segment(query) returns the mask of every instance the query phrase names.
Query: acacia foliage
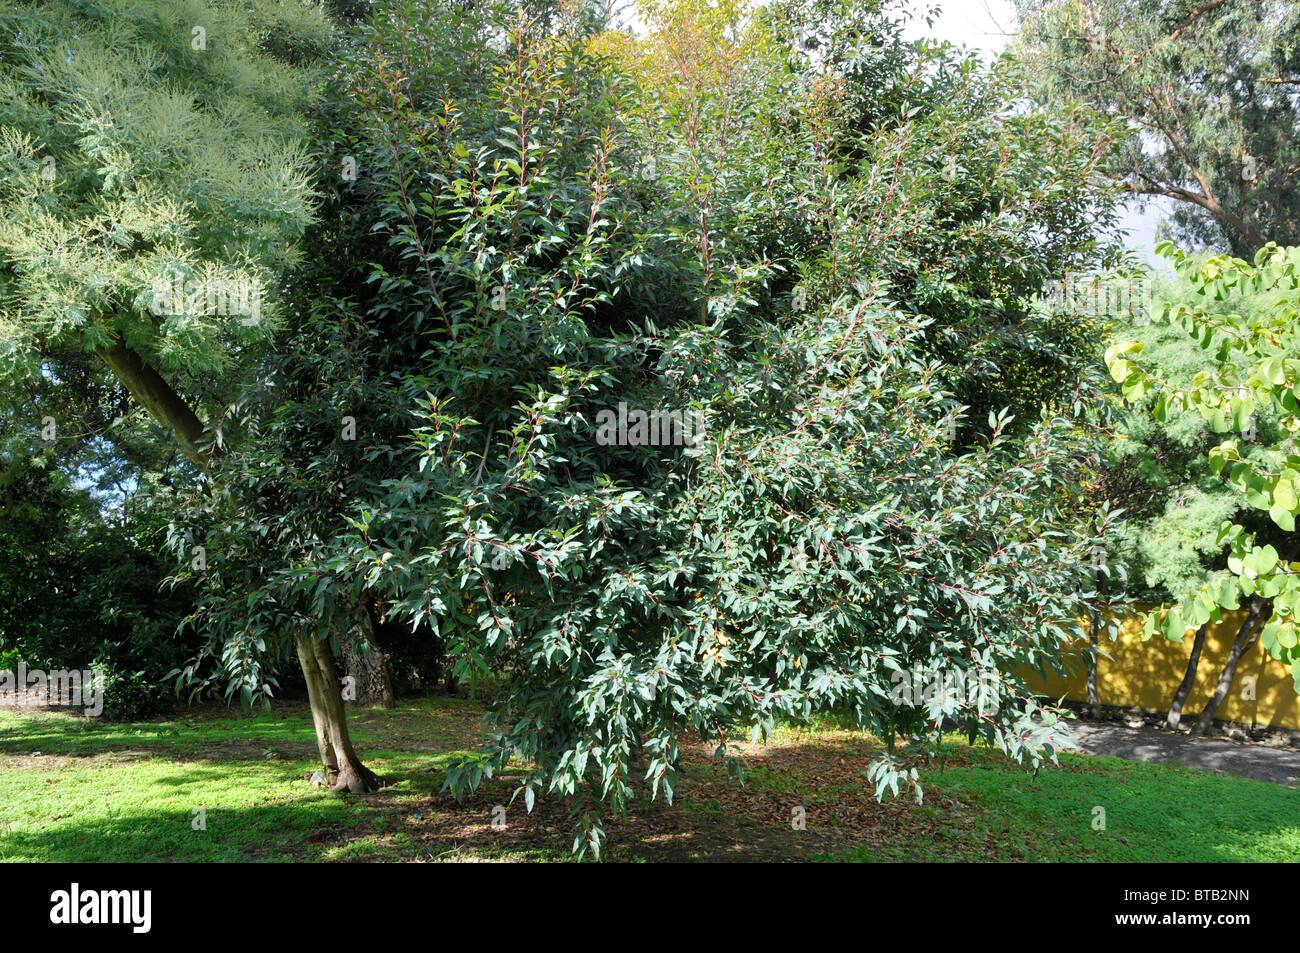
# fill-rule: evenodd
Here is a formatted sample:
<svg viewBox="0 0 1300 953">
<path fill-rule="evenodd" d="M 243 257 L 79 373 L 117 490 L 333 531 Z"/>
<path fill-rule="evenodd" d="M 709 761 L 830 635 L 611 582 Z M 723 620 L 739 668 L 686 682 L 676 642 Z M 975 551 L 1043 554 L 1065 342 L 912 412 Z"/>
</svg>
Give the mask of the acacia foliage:
<svg viewBox="0 0 1300 953">
<path fill-rule="evenodd" d="M 302 140 L 315 60 L 331 45 L 332 28 L 317 5 L 297 0 L 176 4 L 159 0 L 68 0 L 43 4 L 20 0 L 0 10 L 0 381 L 9 384 L 38 377 L 50 362 L 75 364 L 86 353 L 122 342 L 203 405 L 230 395 L 231 366 L 269 340 L 277 324 L 271 290 L 281 269 L 295 262 L 294 245 L 311 220 L 313 195 Z M 265 291 L 266 311 L 255 319 L 217 312 L 202 290 L 180 303 L 164 300 L 160 289 L 220 283 Z"/>
<path fill-rule="evenodd" d="M 332 327 L 347 351 L 305 357 L 290 401 L 250 398 L 250 436 L 220 462 L 206 519 L 245 578 L 239 588 L 212 584 L 204 610 L 230 673 L 241 680 L 277 613 L 319 623 L 367 591 L 384 592 L 390 613 L 443 634 L 464 678 L 499 670 L 507 677 L 489 712 L 491 743 L 448 773 L 460 793 L 516 756 L 534 764 L 519 789 L 530 807 L 539 791 L 573 797 L 581 828 L 575 847 L 600 849 L 600 813 L 640 793 L 672 797 L 682 733 L 706 737 L 738 772 L 729 739 L 738 728 L 762 737 L 778 721 L 836 707 L 890 743 L 870 773 L 879 796 L 917 781 L 916 759 L 934 751 L 945 720 L 1031 764 L 1052 755 L 1055 719 L 1024 687 L 1021 666 L 1051 666 L 1092 596 L 1094 548 L 1110 517 L 1088 509 L 1079 491 L 1097 450 L 1079 413 L 1096 391 L 1087 356 L 1057 345 L 1030 420 L 982 412 L 961 444 L 955 428 L 965 409 L 947 386 L 969 369 L 943 360 L 957 330 L 987 342 L 987 377 L 1006 369 L 1033 311 L 1027 303 L 1053 269 L 1097 256 L 1086 222 L 1110 208 L 1086 180 L 1113 140 L 1108 123 L 1082 110 L 1054 115 L 1016 107 L 1014 69 L 988 77 L 949 50 L 904 46 L 888 13 L 873 5 L 789 4 L 755 14 L 736 4 L 669 3 L 646 8 L 646 38 L 606 30 L 601 13 L 567 6 L 483 4 L 470 16 L 434 0 L 386 5 L 341 56 L 326 99 L 328 168 L 354 158 L 359 175 L 329 196 L 335 229 L 322 239 L 337 277 L 319 290 L 296 342 Z M 694 446 L 598 441 L 598 416 L 618 407 L 702 415 L 707 432 Z M 984 695 L 899 693 L 919 668 L 982 684 Z M 354 407 L 362 431 L 353 447 L 333 435 L 331 418 Z M 313 501 L 313 481 L 347 461 L 349 475 Z M 822 45 L 813 57 L 797 38 L 815 13 Z M 864 116 L 874 90 L 899 109 Z M 870 60 L 876 47 L 893 51 L 870 69 L 836 67 Z M 281 532 L 293 543 L 274 559 Z"/>
<path fill-rule="evenodd" d="M 1163 414 L 1159 420 L 1152 414 L 1163 392 L 1153 389 L 1131 403 L 1131 409 L 1116 417 L 1114 438 L 1106 451 L 1108 461 L 1099 492 L 1124 509 L 1124 542 L 1116 558 L 1130 569 L 1129 595 L 1142 604 L 1174 603 L 1196 592 L 1213 574 L 1226 568 L 1226 552 L 1218 536 L 1225 520 L 1241 524 L 1262 542 L 1281 546 L 1284 531 L 1271 522 L 1266 512 L 1251 508 L 1239 491 L 1211 468 L 1209 453 L 1223 439 L 1200 414 Z M 1272 308 L 1272 293 L 1243 295 L 1219 303 L 1207 298 L 1188 276 L 1214 255 L 1203 252 L 1194 256 L 1197 264 L 1183 271 L 1154 271 L 1142 277 L 1156 306 L 1112 314 L 1103 335 L 1107 344 L 1119 338 L 1141 344 L 1141 364 L 1171 386 L 1191 391 L 1207 363 L 1198 336 L 1189 335 L 1178 322 L 1159 320 L 1160 309 L 1205 307 L 1257 316 Z M 1239 444 L 1246 455 L 1260 455 L 1279 438 L 1279 416 L 1263 407 L 1255 412 L 1250 437 Z M 1116 399 L 1122 401 L 1119 385 L 1113 386 Z"/>
<path fill-rule="evenodd" d="M 1160 318 L 1198 343 L 1203 365 L 1188 384 L 1171 379 L 1143 358 L 1141 341 L 1117 340 L 1105 353 L 1110 370 L 1128 400 L 1136 402 L 1151 392 L 1157 396 L 1151 413 L 1161 423 L 1181 413 L 1195 412 L 1215 434 L 1230 435 L 1206 454 L 1210 470 L 1224 480 L 1243 507 L 1271 523 L 1265 531 L 1253 531 L 1242 518 L 1224 519 L 1214 545 L 1226 552 L 1226 566 L 1175 605 L 1148 615 L 1143 631 L 1144 638 L 1158 633 L 1181 642 L 1186 628 L 1220 620 L 1223 611 L 1238 609 L 1241 595 L 1269 600 L 1270 614 L 1259 639 L 1271 656 L 1289 665 L 1300 693 L 1300 628 L 1296 625 L 1300 601 L 1300 550 L 1295 537 L 1296 517 L 1300 510 L 1300 458 L 1295 445 L 1300 428 L 1300 277 L 1297 273 L 1297 250 L 1269 243 L 1256 254 L 1253 264 L 1230 256 L 1198 257 L 1165 243 L 1159 246 L 1196 293 L 1191 302 L 1166 303 Z"/>
</svg>

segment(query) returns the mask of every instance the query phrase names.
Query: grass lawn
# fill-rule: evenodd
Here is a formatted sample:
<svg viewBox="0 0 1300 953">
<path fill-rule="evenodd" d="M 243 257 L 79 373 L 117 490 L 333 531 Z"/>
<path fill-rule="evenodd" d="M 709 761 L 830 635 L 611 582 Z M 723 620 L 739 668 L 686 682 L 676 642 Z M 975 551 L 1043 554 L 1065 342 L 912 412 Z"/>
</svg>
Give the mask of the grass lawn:
<svg viewBox="0 0 1300 953">
<path fill-rule="evenodd" d="M 190 709 L 173 719 L 118 725 L 59 712 L 0 710 L 0 861 L 86 861 L 567 860 L 573 836 L 566 806 L 541 800 L 531 815 L 510 798 L 516 774 L 493 780 L 461 805 L 440 790 L 447 761 L 477 745 L 480 707 L 469 699 L 441 698 L 405 700 L 393 711 L 363 710 L 352 713 L 353 737 L 364 759 L 389 785 L 374 797 L 327 794 L 303 780 L 317 766 L 311 719 L 304 704 L 246 716 L 221 708 Z M 709 860 L 1294 861 L 1300 859 L 1300 790 L 1185 768 L 1064 754 L 1061 766 L 1030 775 L 995 753 L 951 741 L 944 768 L 925 771 L 925 803 L 908 798 L 875 803 L 864 775 L 876 742 L 828 723 L 811 728 L 783 729 L 768 745 L 744 746 L 749 762 L 745 786 L 732 783 L 703 747 L 687 747 L 676 802 L 645 805 L 608 823 L 607 860 Z M 506 805 L 504 827 L 492 826 L 495 805 Z M 795 808 L 803 808 L 807 829 L 792 829 Z M 1093 829 L 1101 808 L 1106 828 Z"/>
</svg>

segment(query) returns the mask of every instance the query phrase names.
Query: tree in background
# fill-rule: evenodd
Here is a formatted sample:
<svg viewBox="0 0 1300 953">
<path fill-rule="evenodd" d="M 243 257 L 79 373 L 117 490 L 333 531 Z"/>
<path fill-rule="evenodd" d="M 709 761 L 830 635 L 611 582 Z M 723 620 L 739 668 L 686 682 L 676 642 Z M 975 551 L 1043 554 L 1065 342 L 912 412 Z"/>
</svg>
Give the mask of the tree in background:
<svg viewBox="0 0 1300 953">
<path fill-rule="evenodd" d="M 1142 631 L 1146 638 L 1158 631 L 1180 642 L 1186 629 L 1219 620 L 1224 609 L 1238 609 L 1242 595 L 1252 600 L 1248 621 L 1238 633 L 1209 705 L 1197 722 L 1202 731 L 1231 686 L 1237 661 L 1257 637 L 1272 657 L 1290 665 L 1300 692 L 1300 662 L 1296 614 L 1300 601 L 1300 551 L 1294 535 L 1300 483 L 1300 459 L 1295 444 L 1300 423 L 1300 301 L 1296 251 L 1269 244 L 1257 253 L 1253 264 L 1223 255 L 1200 260 L 1167 244 L 1161 246 L 1200 300 L 1166 305 L 1161 316 L 1199 343 L 1204 366 L 1188 384 L 1167 378 L 1141 357 L 1143 347 L 1140 341 L 1119 340 L 1107 350 L 1106 359 L 1127 400 L 1136 401 L 1151 391 L 1158 395 L 1151 413 L 1162 424 L 1177 412 L 1195 411 L 1215 434 L 1247 434 L 1247 445 L 1237 435 L 1219 443 L 1206 455 L 1211 472 L 1223 475 L 1241 502 L 1273 524 L 1265 533 L 1243 520 L 1225 519 L 1215 543 L 1227 549 L 1226 569 L 1215 573 L 1178 605 L 1150 614 Z"/>
<path fill-rule="evenodd" d="M 164 542 L 171 493 L 163 486 L 153 482 L 120 500 L 76 483 L 59 467 L 55 452 L 36 445 L 21 431 L 0 443 L 0 657 L 0 669 L 13 669 L 17 661 L 48 671 L 89 668 L 104 679 L 104 717 L 130 719 L 155 713 L 166 706 L 168 691 L 160 686 L 167 672 L 179 666 L 199 647 L 194 639 L 179 640 L 174 632 L 191 605 L 194 594 L 187 586 L 160 595 L 157 584 L 171 568 Z"/>
<path fill-rule="evenodd" d="M 48 416 L 69 435 L 79 431 L 55 415 L 71 381 L 101 379 L 85 365 L 90 354 L 103 363 L 161 431 L 184 454 L 186 482 L 195 482 L 226 443 L 219 422 L 279 324 L 273 290 L 283 269 L 296 261 L 295 244 L 311 220 L 314 195 L 305 147 L 305 110 L 317 74 L 314 63 L 332 42 L 333 31 L 318 6 L 297 2 L 213 3 L 179 7 L 168 2 L 16 3 L 0 16 L 0 240 L 0 368 L 16 426 L 35 429 Z M 131 415 L 121 412 L 100 432 L 141 447 Z M 224 558 L 225 553 L 183 554 L 193 566 Z M 312 656 L 329 651 L 313 642 Z"/>
<path fill-rule="evenodd" d="M 194 594 L 188 587 L 160 595 L 157 583 L 173 569 L 164 536 L 177 478 L 188 482 L 193 472 L 165 432 L 138 424 L 138 412 L 111 372 L 93 353 L 69 353 L 34 377 L 12 383 L 0 393 L 0 651 L 8 659 L 0 669 L 12 669 L 17 661 L 48 670 L 95 668 L 105 679 L 105 716 L 124 718 L 149 714 L 165 707 L 171 692 L 163 677 L 199 648 L 195 640 L 176 639 L 175 630 Z"/>
<path fill-rule="evenodd" d="M 1117 202 L 1098 180 L 1114 158 L 1114 142 L 1123 135 L 1122 126 L 1103 123 L 1082 97 L 1064 97 L 1049 109 L 1012 109 L 1029 97 L 1032 72 L 1005 62 L 982 79 L 978 57 L 938 46 L 921 56 L 889 26 L 892 4 L 802 0 L 775 18 L 774 30 L 789 43 L 794 64 L 811 78 L 834 75 L 845 131 L 829 150 L 847 167 L 865 159 L 896 186 L 882 191 L 880 214 L 900 219 L 896 240 L 871 247 L 860 264 L 887 277 L 900 307 L 934 321 L 920 346 L 939 363 L 942 382 L 970 411 L 959 427 L 959 442 L 985 437 L 988 414 L 1010 409 L 1014 428 L 1031 427 L 1044 400 L 1070 401 L 1084 355 L 1091 350 L 1095 328 L 1087 321 L 1033 307 L 1023 292 L 1071 275 L 1120 264 L 1120 249 L 1099 239 L 1117 221 Z"/>
<path fill-rule="evenodd" d="M 1016 47 L 1038 80 L 1041 99 L 1058 104 L 1081 99 L 1126 121 L 1129 132 L 1122 155 L 1112 170 L 1136 196 L 1165 196 L 1179 203 L 1170 223 L 1173 238 L 1249 258 L 1271 238 L 1284 245 L 1300 243 L 1300 45 L 1300 6 L 1282 0 L 1018 0 L 1021 30 Z"/>
</svg>

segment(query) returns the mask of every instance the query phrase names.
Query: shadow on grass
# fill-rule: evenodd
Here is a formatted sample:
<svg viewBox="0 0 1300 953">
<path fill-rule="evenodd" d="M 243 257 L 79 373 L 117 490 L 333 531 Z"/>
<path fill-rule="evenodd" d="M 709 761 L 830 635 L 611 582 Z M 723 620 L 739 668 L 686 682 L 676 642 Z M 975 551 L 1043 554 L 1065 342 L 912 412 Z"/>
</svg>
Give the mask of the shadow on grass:
<svg viewBox="0 0 1300 953">
<path fill-rule="evenodd" d="M 195 829 L 201 818 L 192 809 L 121 811 L 110 817 L 78 820 L 51 830 L 0 831 L 0 859 L 54 862 L 189 862 L 306 861 L 322 859 L 323 845 L 357 831 L 365 821 L 346 810 L 346 806 L 325 803 L 310 809 L 298 802 L 281 805 L 204 810 L 201 829 Z"/>
<path fill-rule="evenodd" d="M 88 726 L 67 716 L 0 718 L 0 752 L 57 751 L 60 738 L 68 744 L 62 760 L 10 757 L 12 768 L 0 772 L 0 859 L 70 861 L 560 860 L 569 858 L 575 832 L 567 804 L 541 799 L 531 814 L 512 795 L 524 771 L 511 769 L 459 803 L 442 790 L 445 768 L 478 742 L 478 709 L 469 702 L 436 699 L 391 710 L 354 712 L 359 753 L 389 786 L 372 797 L 339 796 L 311 788 L 301 776 L 314 766 L 314 735 L 305 708 L 216 721 L 203 715 L 168 722 Z M 996 753 L 948 743 L 946 770 L 925 770 L 926 801 L 874 802 L 864 773 L 875 746 L 860 735 L 821 727 L 789 734 L 752 750 L 747 787 L 732 785 L 705 755 L 687 752 L 675 805 L 635 803 L 629 815 L 607 819 L 606 858 L 613 860 L 801 860 L 811 856 L 865 860 L 973 860 L 1220 861 L 1300 859 L 1300 792 L 1234 777 L 1105 758 L 1062 756 L 1063 766 L 1029 775 Z M 807 829 L 791 830 L 791 805 L 807 808 Z M 83 758 L 114 751 L 132 755 L 106 765 Z"/>
<path fill-rule="evenodd" d="M 315 753 L 315 729 L 306 703 L 289 702 L 272 711 L 233 715 L 226 709 L 209 706 L 164 719 L 126 723 L 105 722 L 64 711 L 0 711 L 0 755 L 40 754 L 90 757 L 110 752 L 153 753 L 213 763 L 264 757 L 298 759 Z M 414 699 L 391 710 L 355 709 L 348 714 L 353 741 L 359 746 L 400 743 L 404 751 L 431 753 L 477 746 L 481 708 L 464 698 Z"/>
</svg>

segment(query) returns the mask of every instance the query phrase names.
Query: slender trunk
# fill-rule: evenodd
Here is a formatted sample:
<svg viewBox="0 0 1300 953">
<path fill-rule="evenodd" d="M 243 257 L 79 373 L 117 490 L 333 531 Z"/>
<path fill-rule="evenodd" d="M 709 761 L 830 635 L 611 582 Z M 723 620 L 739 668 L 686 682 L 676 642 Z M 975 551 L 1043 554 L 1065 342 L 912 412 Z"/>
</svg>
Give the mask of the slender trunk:
<svg viewBox="0 0 1300 953">
<path fill-rule="evenodd" d="M 1090 649 L 1090 657 L 1087 682 L 1088 699 L 1091 715 L 1094 720 L 1100 720 L 1101 714 L 1098 689 L 1099 643 L 1100 609 L 1095 605 L 1090 611 L 1089 639 Z M 1104 582 L 1103 573 L 1099 570 L 1096 575 L 1097 592 L 1100 599 Z"/>
<path fill-rule="evenodd" d="M 307 643 L 299 641 L 297 645 L 298 656 L 305 678 L 320 757 L 330 783 L 337 779 L 339 772 L 338 760 L 332 743 L 326 704 L 323 693 L 324 689 L 313 651 Z"/>
<path fill-rule="evenodd" d="M 1235 677 L 1235 671 L 1239 660 L 1258 634 L 1268 616 L 1264 611 L 1266 605 L 1271 605 L 1271 601 L 1254 597 L 1251 602 L 1249 613 L 1240 628 L 1218 680 L 1214 694 L 1200 715 L 1195 730 L 1197 734 L 1204 734 L 1228 692 Z"/>
<path fill-rule="evenodd" d="M 328 644 L 322 640 L 298 641 L 297 651 L 307 684 L 320 755 L 327 772 L 327 779 L 332 789 L 361 794 L 379 790 L 378 777 L 362 764 L 351 744 L 346 722 L 346 713 L 341 693 L 340 684 Z"/>
<path fill-rule="evenodd" d="M 1168 729 L 1175 730 L 1179 727 L 1183 707 L 1195 682 L 1201 656 L 1208 631 L 1209 622 L 1198 627 L 1187 668 L 1183 679 L 1175 693 L 1167 718 Z"/>
<path fill-rule="evenodd" d="M 378 645 L 370 607 L 363 603 L 357 607 L 357 622 L 340 644 L 340 657 L 345 675 L 352 677 L 355 690 L 355 697 L 348 699 L 363 707 L 379 707 L 391 710 L 395 704 L 394 693 L 389 675 L 387 656 Z"/>
<path fill-rule="evenodd" d="M 155 369 L 146 364 L 140 354 L 129 348 L 119 339 L 112 347 L 96 349 L 96 353 L 114 373 L 135 400 L 143 406 L 158 423 L 173 430 L 178 444 L 187 457 L 200 466 L 207 467 L 197 444 L 205 431 L 204 425 L 186 402 Z"/>
<path fill-rule="evenodd" d="M 1095 720 L 1100 720 L 1100 708 L 1098 688 L 1098 654 L 1099 650 L 1098 613 L 1094 610 L 1090 614 L 1089 641 L 1090 647 L 1090 657 L 1087 681 L 1088 700 L 1091 716 Z"/>
</svg>

